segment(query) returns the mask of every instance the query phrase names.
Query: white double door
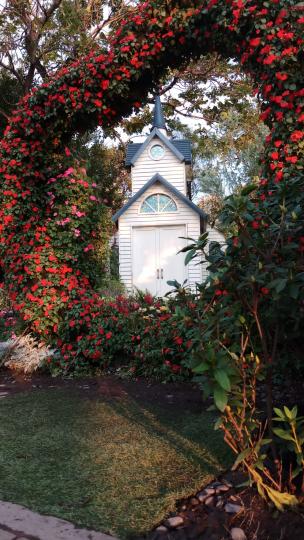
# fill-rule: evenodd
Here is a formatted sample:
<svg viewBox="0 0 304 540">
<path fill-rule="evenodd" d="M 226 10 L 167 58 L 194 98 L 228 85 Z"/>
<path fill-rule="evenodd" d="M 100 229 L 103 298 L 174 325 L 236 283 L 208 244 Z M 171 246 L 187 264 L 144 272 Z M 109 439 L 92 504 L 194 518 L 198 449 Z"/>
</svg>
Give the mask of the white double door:
<svg viewBox="0 0 304 540">
<path fill-rule="evenodd" d="M 181 225 L 177 226 L 141 227 L 133 228 L 133 246 L 132 250 L 133 264 L 133 286 L 141 290 L 148 290 L 151 294 L 162 297 L 173 287 L 168 286 L 166 281 L 176 279 L 179 283 L 183 282 L 186 276 L 186 269 L 184 264 L 185 254 L 178 254 L 179 250 L 185 246 L 186 241 L 180 237 L 185 237 L 185 226 Z"/>
</svg>

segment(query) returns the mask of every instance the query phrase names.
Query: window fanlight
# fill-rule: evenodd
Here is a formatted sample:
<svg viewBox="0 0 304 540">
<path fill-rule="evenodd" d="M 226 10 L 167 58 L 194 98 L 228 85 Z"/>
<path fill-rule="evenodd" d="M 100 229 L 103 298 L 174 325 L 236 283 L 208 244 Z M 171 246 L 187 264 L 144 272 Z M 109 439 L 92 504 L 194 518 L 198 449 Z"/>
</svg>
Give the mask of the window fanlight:
<svg viewBox="0 0 304 540">
<path fill-rule="evenodd" d="M 151 214 L 162 213 L 168 213 L 177 212 L 177 206 L 175 202 L 172 198 L 167 195 L 158 193 L 160 194 L 154 194 L 147 197 L 142 204 L 140 210 L 141 213 Z"/>
</svg>

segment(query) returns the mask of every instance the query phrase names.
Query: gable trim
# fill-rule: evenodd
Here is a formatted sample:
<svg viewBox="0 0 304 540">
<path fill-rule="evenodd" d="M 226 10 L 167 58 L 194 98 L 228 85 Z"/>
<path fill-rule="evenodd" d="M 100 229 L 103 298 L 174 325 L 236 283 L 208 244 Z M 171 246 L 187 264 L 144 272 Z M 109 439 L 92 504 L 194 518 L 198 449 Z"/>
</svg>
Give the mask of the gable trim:
<svg viewBox="0 0 304 540">
<path fill-rule="evenodd" d="M 161 183 L 167 189 L 180 200 L 197 213 L 205 224 L 207 220 L 207 214 L 189 199 L 178 190 L 170 183 L 166 180 L 158 173 L 156 173 L 142 188 L 137 191 L 135 195 L 131 197 L 127 203 L 118 211 L 114 215 L 111 221 L 116 222 L 135 201 L 142 195 L 153 185 L 157 182 Z"/>
<path fill-rule="evenodd" d="M 167 137 L 164 136 L 158 128 L 154 128 L 144 143 L 142 144 L 133 157 L 130 161 L 130 166 L 134 166 L 137 160 L 147 147 L 151 141 L 154 137 L 158 137 L 161 141 L 177 158 L 180 162 L 186 161 L 183 155 L 170 141 Z"/>
</svg>

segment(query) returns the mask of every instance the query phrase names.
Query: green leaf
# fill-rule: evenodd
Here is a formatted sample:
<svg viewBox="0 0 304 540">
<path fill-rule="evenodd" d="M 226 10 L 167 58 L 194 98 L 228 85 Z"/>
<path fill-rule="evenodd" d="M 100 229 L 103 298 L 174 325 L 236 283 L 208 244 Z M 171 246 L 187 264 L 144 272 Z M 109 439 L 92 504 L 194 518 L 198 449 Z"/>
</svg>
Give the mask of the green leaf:
<svg viewBox="0 0 304 540">
<path fill-rule="evenodd" d="M 251 450 L 252 452 L 251 448 L 247 448 L 247 449 L 238 454 L 238 455 L 232 467 L 232 470 L 235 470 L 242 461 L 244 461 L 249 454 L 250 456 Z"/>
<path fill-rule="evenodd" d="M 274 411 L 277 415 L 279 417 L 283 420 L 285 420 L 285 417 L 281 409 L 277 408 L 274 408 Z"/>
<path fill-rule="evenodd" d="M 176 280 L 169 280 L 171 281 L 167 281 L 167 284 L 171 286 L 176 288 L 180 288 L 181 284 Z"/>
<path fill-rule="evenodd" d="M 222 424 L 222 422 L 223 422 L 221 417 L 219 417 L 216 421 L 214 425 L 214 429 L 215 431 L 219 430 Z"/>
<path fill-rule="evenodd" d="M 294 442 L 294 440 L 292 436 L 286 431 L 280 428 L 274 428 L 273 431 L 278 437 L 282 439 L 287 440 Z"/>
<path fill-rule="evenodd" d="M 222 370 L 216 370 L 214 374 L 214 376 L 216 380 L 222 388 L 228 392 L 231 390 L 231 386 L 230 381 L 226 372 Z"/>
<path fill-rule="evenodd" d="M 197 374 L 201 374 L 204 373 L 209 370 L 209 366 L 207 364 L 203 363 L 201 363 L 201 364 L 193 368 L 192 369 L 193 372 Z"/>
<path fill-rule="evenodd" d="M 179 253 L 184 253 L 194 249 L 195 248 L 195 244 L 191 244 L 189 245 L 188 245 L 179 250 L 178 254 Z"/>
<path fill-rule="evenodd" d="M 292 411 L 286 406 L 284 406 L 284 410 L 286 417 L 290 420 L 294 419 L 293 418 Z"/>
<path fill-rule="evenodd" d="M 257 188 L 256 184 L 249 184 L 241 190 L 241 194 L 242 196 L 246 196 L 253 192 L 253 191 L 257 189 Z"/>
<path fill-rule="evenodd" d="M 192 250 L 188 251 L 187 255 L 186 255 L 184 263 L 186 267 L 192 259 L 196 256 L 196 252 L 193 248 Z"/>
<path fill-rule="evenodd" d="M 224 389 L 220 387 L 216 387 L 214 391 L 214 400 L 217 407 L 221 412 L 225 412 L 224 411 L 228 402 L 228 397 L 227 393 Z"/>
</svg>

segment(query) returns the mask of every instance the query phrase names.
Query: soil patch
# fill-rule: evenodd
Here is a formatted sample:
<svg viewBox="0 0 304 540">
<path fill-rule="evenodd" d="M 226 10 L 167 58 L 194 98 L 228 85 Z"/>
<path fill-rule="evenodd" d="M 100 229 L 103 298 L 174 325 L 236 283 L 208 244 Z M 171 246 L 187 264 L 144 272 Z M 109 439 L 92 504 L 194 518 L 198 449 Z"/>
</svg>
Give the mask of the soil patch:
<svg viewBox="0 0 304 540">
<path fill-rule="evenodd" d="M 130 397 L 140 404 L 147 405 L 155 405 L 170 412 L 174 410 L 194 412 L 201 413 L 206 407 L 206 403 L 203 402 L 202 394 L 198 386 L 188 382 L 180 383 L 165 383 L 150 382 L 143 379 L 129 380 L 121 379 L 114 375 L 105 375 L 98 377 L 89 377 L 69 379 L 60 377 L 52 378 L 48 375 L 40 374 L 33 374 L 30 376 L 18 373 L 13 373 L 9 371 L 2 371 L 0 374 L 0 397 L 17 393 L 34 391 L 38 389 L 55 389 L 64 388 L 77 391 L 80 397 L 95 399 L 99 397 L 106 400 L 119 399 L 126 397 Z"/>
</svg>

